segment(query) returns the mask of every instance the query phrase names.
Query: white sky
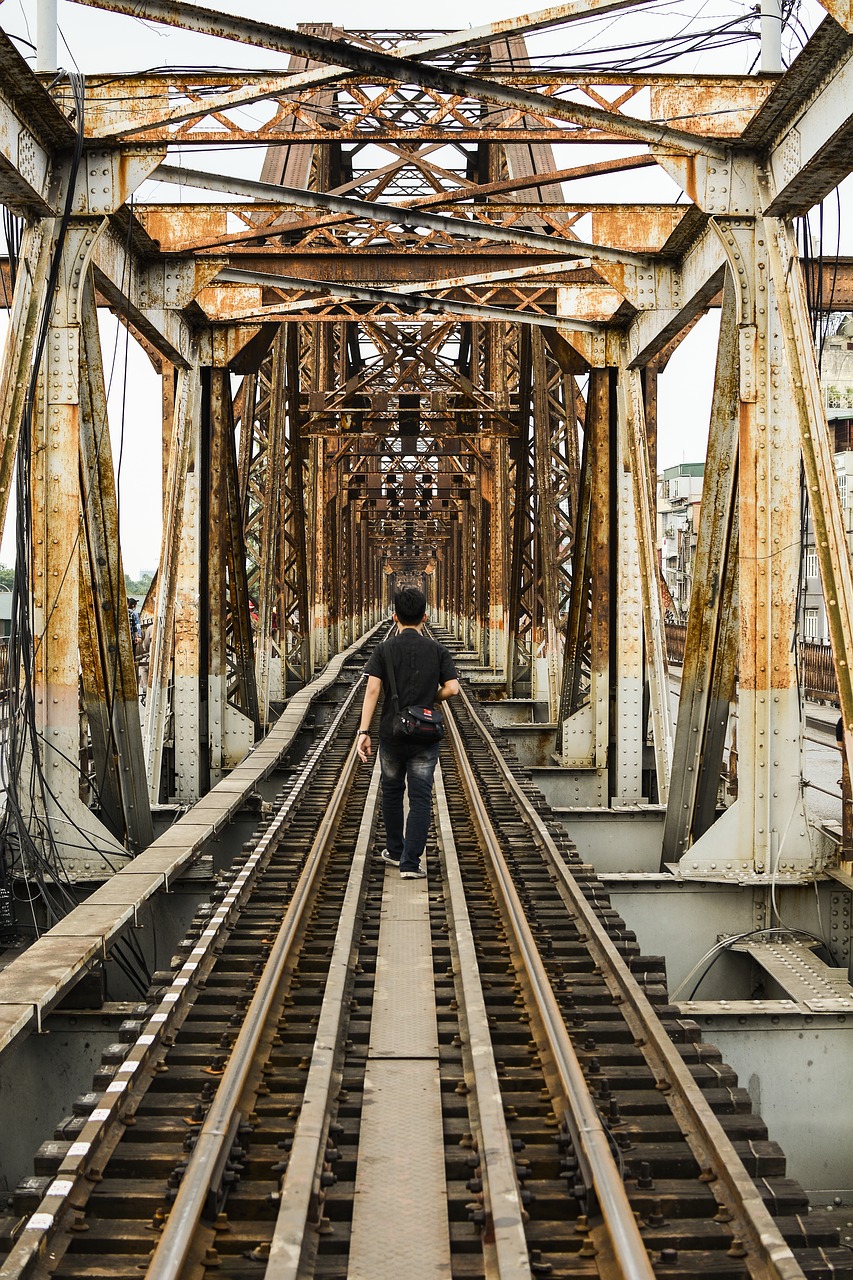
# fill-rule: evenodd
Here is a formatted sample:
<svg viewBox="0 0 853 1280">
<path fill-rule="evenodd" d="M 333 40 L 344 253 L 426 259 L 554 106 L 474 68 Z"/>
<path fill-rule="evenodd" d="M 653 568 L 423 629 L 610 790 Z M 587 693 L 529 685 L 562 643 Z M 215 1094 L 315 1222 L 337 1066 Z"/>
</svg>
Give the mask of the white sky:
<svg viewBox="0 0 853 1280">
<path fill-rule="evenodd" d="M 102 320 L 105 370 L 113 369 L 109 408 L 115 461 L 122 457 L 119 487 L 121 538 L 125 569 L 134 576 L 158 562 L 161 527 L 160 386 L 146 355 L 122 331 L 116 344 L 116 324 L 107 313 Z M 86 71 L 139 71 L 156 67 L 213 66 L 266 68 L 286 66 L 286 56 L 111 14 L 59 0 L 59 63 Z M 671 360 L 659 386 L 659 468 L 704 458 L 713 378 L 718 315 L 711 313 L 693 329 Z M 623 45 L 678 31 L 692 21 L 705 28 L 752 12 L 752 0 L 672 0 L 535 37 L 537 50 L 578 53 L 590 44 Z M 353 28 L 396 28 L 404 13 L 398 0 L 372 0 L 355 6 L 351 0 L 321 0 L 317 5 L 271 5 L 268 0 L 213 0 L 214 7 L 292 26 L 304 21 L 325 21 Z M 631 201 L 676 199 L 676 189 L 660 171 L 649 170 L 596 187 L 589 183 L 573 185 L 568 198 Z M 748 73 L 758 47 L 752 43 L 683 57 L 677 69 L 687 72 Z M 184 159 L 196 167 L 259 175 L 261 151 L 219 153 L 191 150 Z M 36 41 L 35 0 L 6 0 L 0 7 L 0 28 L 21 41 Z M 469 0 L 464 9 L 466 27 L 529 10 L 531 3 L 495 4 L 495 0 Z M 785 44 L 788 57 L 824 16 L 813 0 L 805 0 Z M 453 28 L 459 26 L 459 0 L 431 0 L 427 13 L 431 28 Z M 175 200 L 178 189 L 148 183 L 140 194 L 147 199 Z M 578 147 L 555 147 L 558 166 L 582 162 Z M 834 201 L 827 208 L 826 252 L 835 251 Z M 0 559 L 9 564 L 13 556 L 10 517 L 0 551 Z M 0 310 L 0 338 L 5 332 L 5 314 Z M 20 42 L 21 53 L 31 58 L 32 50 Z M 842 241 L 842 253 L 853 247 Z"/>
</svg>

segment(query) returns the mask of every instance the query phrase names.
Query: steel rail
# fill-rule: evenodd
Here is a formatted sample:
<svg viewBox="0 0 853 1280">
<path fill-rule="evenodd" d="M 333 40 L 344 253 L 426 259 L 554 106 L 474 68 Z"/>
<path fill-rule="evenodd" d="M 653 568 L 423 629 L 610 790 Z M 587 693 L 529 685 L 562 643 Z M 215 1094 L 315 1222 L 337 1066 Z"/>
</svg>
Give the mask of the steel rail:
<svg viewBox="0 0 853 1280">
<path fill-rule="evenodd" d="M 214 957 L 214 950 L 239 914 L 256 881 L 268 863 L 287 824 L 315 770 L 359 692 L 363 681 L 357 680 L 323 734 L 306 757 L 284 801 L 258 845 L 243 864 L 194 947 L 162 996 L 116 1073 L 61 1162 L 36 1211 L 29 1217 L 19 1237 L 0 1267 L 0 1280 L 18 1280 L 29 1275 L 46 1249 L 49 1236 L 62 1227 L 61 1219 L 70 1206 L 70 1198 L 86 1176 L 116 1123 L 121 1123 L 142 1083 L 143 1075 L 187 1011 L 191 984 L 200 982 Z"/>
<path fill-rule="evenodd" d="M 257 1047 L 278 998 L 284 968 L 313 900 L 313 892 L 348 797 L 358 756 L 353 742 L 297 883 L 225 1069 L 197 1140 L 171 1210 L 146 1273 L 148 1280 L 178 1280 L 189 1257 L 195 1233 L 210 1189 L 212 1172 L 233 1139 L 233 1122 L 254 1061 Z"/>
<path fill-rule="evenodd" d="M 731 1214 L 734 1228 L 750 1259 L 750 1275 L 786 1280 L 804 1280 L 804 1273 L 764 1203 L 753 1180 L 653 1008 L 571 874 L 545 824 L 516 779 L 464 689 L 461 698 L 477 730 L 489 750 L 506 785 L 560 884 L 585 934 L 584 940 L 633 1032 L 636 1042 L 656 1076 L 657 1082 L 718 1199 Z"/>
<path fill-rule="evenodd" d="M 340 1053 L 346 1003 L 346 990 L 351 981 L 359 944 L 356 931 L 360 923 L 370 864 L 370 848 L 378 808 L 380 766 L 377 754 L 357 838 L 334 945 L 312 1052 L 312 1057 L 286 1170 L 281 1181 L 278 1212 L 265 1273 L 266 1280 L 297 1280 L 311 1205 L 317 1193 L 328 1132 L 330 1103 L 335 1082 L 340 1078 Z"/>
<path fill-rule="evenodd" d="M 653 1280 L 654 1272 L 597 1106 L 592 1097 L 512 879 L 462 741 L 453 713 L 448 710 L 446 717 L 451 742 L 455 750 L 461 778 L 476 825 L 481 833 L 505 908 L 505 916 L 531 988 L 567 1106 L 565 1116 L 586 1186 L 594 1193 L 608 1233 L 613 1253 L 623 1280 Z"/>
<path fill-rule="evenodd" d="M 487 1215 L 487 1230 L 493 1237 L 494 1269 L 491 1273 L 498 1280 L 527 1280 L 532 1274 L 524 1228 L 525 1215 L 515 1170 L 515 1158 L 510 1144 L 471 924 L 440 764 L 435 773 L 435 803 L 438 837 L 444 861 L 447 907 L 451 922 L 451 938 L 456 949 L 460 995 L 459 1014 L 473 1077 L 473 1096 L 478 1122 L 478 1150 Z"/>
</svg>

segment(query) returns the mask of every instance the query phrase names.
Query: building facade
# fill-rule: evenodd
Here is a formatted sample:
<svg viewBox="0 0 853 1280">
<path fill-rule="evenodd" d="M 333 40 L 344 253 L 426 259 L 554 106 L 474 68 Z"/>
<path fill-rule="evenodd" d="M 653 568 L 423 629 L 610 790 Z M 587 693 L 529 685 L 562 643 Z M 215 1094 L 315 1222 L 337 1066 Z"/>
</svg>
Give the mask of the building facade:
<svg viewBox="0 0 853 1280">
<path fill-rule="evenodd" d="M 849 547 L 853 550 L 853 316 L 844 320 L 835 334 L 827 339 L 824 345 L 821 364 L 825 406 L 834 449 L 836 474 Z M 804 540 L 799 615 L 799 637 L 802 642 L 829 645 L 829 629 L 823 592 L 820 579 L 814 531 L 807 508 L 804 512 Z"/>
<path fill-rule="evenodd" d="M 704 462 L 681 463 L 666 469 L 657 477 L 657 539 L 665 608 L 671 621 L 680 622 L 686 621 L 692 587 L 704 471 Z"/>
</svg>

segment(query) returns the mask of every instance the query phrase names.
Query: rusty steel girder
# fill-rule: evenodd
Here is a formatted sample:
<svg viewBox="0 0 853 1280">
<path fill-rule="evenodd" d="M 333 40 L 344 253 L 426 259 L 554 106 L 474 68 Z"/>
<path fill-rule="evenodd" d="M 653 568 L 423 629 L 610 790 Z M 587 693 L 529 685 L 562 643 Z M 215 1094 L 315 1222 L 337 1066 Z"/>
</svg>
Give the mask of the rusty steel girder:
<svg viewBox="0 0 853 1280">
<path fill-rule="evenodd" d="M 650 496 L 656 461 L 656 379 L 674 345 L 719 297 L 727 272 L 741 281 L 738 417 L 754 493 L 734 493 L 710 456 L 709 495 L 728 494 L 727 560 L 713 543 L 701 572 L 706 590 L 714 564 L 752 563 L 771 534 L 760 505 L 791 494 L 796 431 L 753 380 L 759 363 L 769 380 L 793 376 L 800 450 L 806 464 L 839 664 L 853 628 L 853 606 L 796 254 L 781 216 L 801 209 L 849 168 L 849 40 L 826 23 L 793 76 L 707 77 L 542 70 L 520 32 L 553 22 L 555 10 L 408 43 L 393 32 L 348 38 L 326 23 L 295 31 L 168 0 L 103 0 L 102 7 L 291 53 L 285 70 L 90 77 L 86 85 L 84 172 L 74 216 L 110 217 L 91 252 L 99 298 L 118 309 L 163 372 L 165 518 L 145 733 L 151 799 L 193 799 L 228 766 L 229 736 L 268 723 L 296 685 L 377 619 L 395 580 L 422 580 L 441 621 L 488 666 L 496 689 L 529 697 L 556 726 L 561 759 L 595 776 L 595 803 L 634 803 L 667 793 L 665 678 Z M 34 219 L 26 234 L 32 273 L 15 293 L 15 329 L 2 385 L 2 499 L 6 498 L 21 410 L 20 385 L 45 295 L 55 201 L 45 182 L 51 164 L 59 176 L 75 136 L 66 84 L 43 89 L 3 43 L 0 106 L 12 131 L 0 132 L 0 192 Z M 714 629 L 713 712 L 698 698 L 689 723 L 701 739 L 702 776 L 691 785 L 692 750 L 675 750 L 672 791 L 689 810 L 666 837 L 667 858 L 683 857 L 707 836 L 727 681 L 738 656 L 756 759 L 774 718 L 761 709 L 769 664 L 788 697 L 793 677 L 780 642 L 765 655 L 761 636 L 784 622 L 794 556 L 788 547 L 765 576 L 748 569 L 737 648 L 730 623 L 737 575 L 729 569 L 719 612 L 701 626 Z M 221 189 L 221 204 L 122 207 L 99 198 L 98 174 L 124 195 L 167 149 L 223 145 L 269 145 L 259 183 L 164 167 L 159 176 Z M 88 527 L 79 642 L 101 769 L 110 754 L 105 655 L 112 642 L 97 565 L 111 531 L 110 513 Z M 562 184 L 654 166 L 672 176 L 693 203 L 621 205 L 585 202 Z M 559 168 L 551 144 L 630 143 L 632 154 Z M 77 642 L 55 643 L 66 724 Z M 748 831 L 778 822 L 752 771 Z M 86 429 L 69 398 L 48 407 L 47 425 Z M 853 295 L 853 269 L 821 263 L 838 299 Z M 778 314 L 760 320 L 768 273 L 773 277 Z M 657 753 L 656 785 L 641 758 L 652 727 Z M 765 429 L 779 445 L 769 474 L 759 449 Z M 853 722 L 849 672 L 840 670 L 846 721 Z M 25 166 L 8 146 L 18 128 L 30 161 Z M 121 672 L 113 687 L 124 695 L 128 668 L 118 635 Z M 74 322 L 54 325 L 69 356 Z M 569 2 L 563 16 L 613 5 Z M 56 601 L 57 617 L 71 618 L 71 596 Z M 118 786 L 112 809 L 118 825 L 126 808 Z M 788 837 L 801 850 L 798 807 Z M 714 420 L 729 411 L 721 390 Z"/>
</svg>

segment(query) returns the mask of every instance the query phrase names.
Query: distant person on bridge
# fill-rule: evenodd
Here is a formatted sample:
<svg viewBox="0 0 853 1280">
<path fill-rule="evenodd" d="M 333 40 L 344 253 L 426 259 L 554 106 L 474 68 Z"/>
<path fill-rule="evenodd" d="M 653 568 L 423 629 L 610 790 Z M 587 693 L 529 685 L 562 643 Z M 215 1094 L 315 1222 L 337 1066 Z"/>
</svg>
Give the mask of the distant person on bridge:
<svg viewBox="0 0 853 1280">
<path fill-rule="evenodd" d="M 372 654 L 365 668 L 368 679 L 362 709 L 357 748 L 360 759 L 368 763 L 372 754 L 370 724 L 381 692 L 385 693 L 379 728 L 379 753 L 386 846 L 380 857 L 390 865 L 399 867 L 402 879 L 422 879 L 427 873 L 420 865 L 429 830 L 433 781 L 443 729 L 435 705 L 459 693 L 459 680 L 450 650 L 423 634 L 427 599 L 420 590 L 406 586 L 394 596 L 394 619 L 398 628 Z M 408 787 L 409 812 L 404 835 L 403 800 Z"/>
<path fill-rule="evenodd" d="M 134 656 L 138 657 L 141 639 L 141 628 L 139 615 L 137 611 L 138 605 L 137 599 L 129 596 L 127 600 L 129 622 Z"/>
</svg>

